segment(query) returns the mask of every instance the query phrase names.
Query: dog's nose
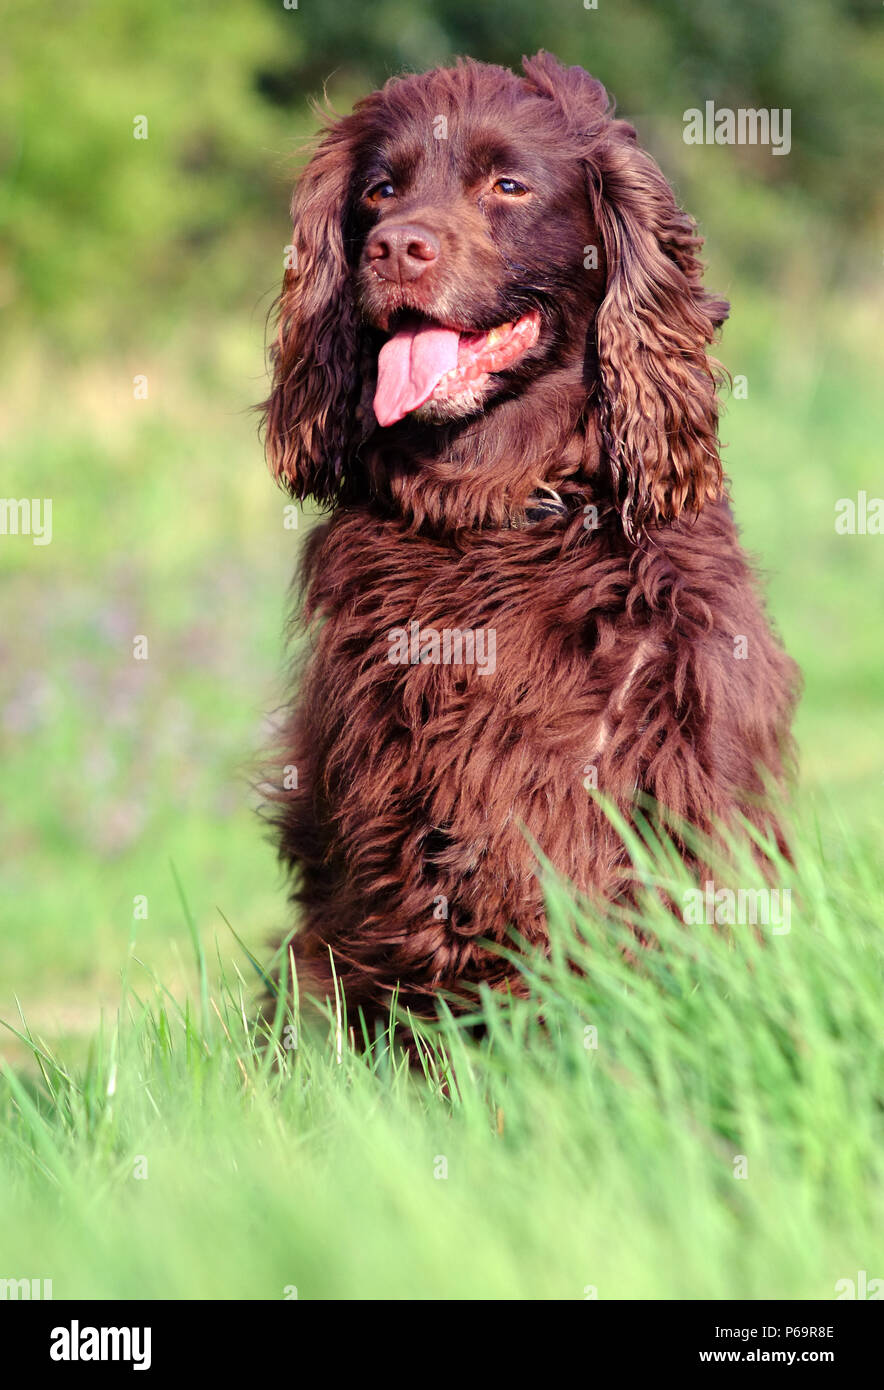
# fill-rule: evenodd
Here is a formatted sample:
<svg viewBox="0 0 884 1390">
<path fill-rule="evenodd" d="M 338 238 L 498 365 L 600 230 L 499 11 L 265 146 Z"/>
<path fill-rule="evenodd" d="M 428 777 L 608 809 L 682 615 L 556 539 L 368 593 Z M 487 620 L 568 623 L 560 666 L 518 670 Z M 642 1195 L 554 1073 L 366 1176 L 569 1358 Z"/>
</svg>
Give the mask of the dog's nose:
<svg viewBox="0 0 884 1390">
<path fill-rule="evenodd" d="M 365 256 L 373 271 L 381 278 L 399 283 L 413 282 L 420 278 L 431 264 L 438 258 L 440 251 L 440 242 L 438 237 L 426 227 L 416 224 L 387 225 L 375 227 L 366 241 Z"/>
</svg>

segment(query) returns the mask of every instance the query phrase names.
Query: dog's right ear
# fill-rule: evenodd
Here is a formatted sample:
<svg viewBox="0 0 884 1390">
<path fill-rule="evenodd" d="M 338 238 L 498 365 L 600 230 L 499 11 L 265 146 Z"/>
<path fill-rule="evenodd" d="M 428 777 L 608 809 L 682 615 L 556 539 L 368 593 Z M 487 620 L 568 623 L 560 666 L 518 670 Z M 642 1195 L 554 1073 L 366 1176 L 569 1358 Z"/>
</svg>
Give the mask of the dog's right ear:
<svg viewBox="0 0 884 1390">
<path fill-rule="evenodd" d="M 294 496 L 332 502 L 338 494 L 354 440 L 355 413 L 359 392 L 359 323 L 344 240 L 350 172 L 349 137 L 340 124 L 328 133 L 299 181 L 292 200 L 293 235 L 278 308 L 277 333 L 270 351 L 274 387 L 263 406 L 266 456 L 276 479 Z"/>
</svg>

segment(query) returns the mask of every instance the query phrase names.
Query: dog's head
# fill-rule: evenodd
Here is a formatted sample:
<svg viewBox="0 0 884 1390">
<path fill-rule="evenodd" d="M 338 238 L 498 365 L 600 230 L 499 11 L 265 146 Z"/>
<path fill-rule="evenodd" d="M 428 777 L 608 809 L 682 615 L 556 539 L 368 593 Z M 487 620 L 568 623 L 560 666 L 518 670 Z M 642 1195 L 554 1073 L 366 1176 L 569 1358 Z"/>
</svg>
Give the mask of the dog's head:
<svg viewBox="0 0 884 1390">
<path fill-rule="evenodd" d="M 300 181 L 293 198 L 293 263 L 285 277 L 273 355 L 274 387 L 266 408 L 268 457 L 276 474 L 294 494 L 332 501 L 340 495 L 360 444 L 415 427 L 443 432 L 482 413 L 499 433 L 513 400 L 570 390 L 581 395 L 583 423 L 592 412 L 627 535 L 699 507 L 721 490 L 714 366 L 705 350 L 728 307 L 702 289 L 698 234 L 652 159 L 637 146 L 633 127 L 612 117 L 604 87 L 580 68 L 565 68 L 543 53 L 524 64 L 525 76 L 476 62 L 392 80 L 331 127 Z"/>
</svg>

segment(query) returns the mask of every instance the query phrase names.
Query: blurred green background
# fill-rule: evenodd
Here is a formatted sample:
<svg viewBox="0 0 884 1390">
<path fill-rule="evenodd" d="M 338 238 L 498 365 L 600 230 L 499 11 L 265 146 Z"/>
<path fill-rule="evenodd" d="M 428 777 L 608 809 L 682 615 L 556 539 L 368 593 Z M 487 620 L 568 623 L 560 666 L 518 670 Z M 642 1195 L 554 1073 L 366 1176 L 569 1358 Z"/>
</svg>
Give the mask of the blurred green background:
<svg viewBox="0 0 884 1390">
<path fill-rule="evenodd" d="M 224 934 L 218 908 L 254 948 L 287 922 L 283 888 L 254 810 L 251 772 L 285 688 L 282 633 L 299 532 L 284 529 L 284 500 L 265 473 L 252 407 L 265 393 L 264 336 L 289 237 L 288 196 L 306 139 L 318 125 L 307 100 L 327 92 L 337 110 L 401 68 L 423 68 L 461 53 L 510 65 L 542 46 L 602 78 L 707 235 L 708 283 L 733 301 L 720 356 L 746 388 L 726 405 L 722 433 L 738 517 L 767 581 L 771 615 L 806 676 L 798 729 L 802 753 L 802 804 L 815 807 L 824 838 L 841 817 L 853 838 L 877 845 L 884 762 L 882 718 L 882 536 L 835 534 L 838 498 L 882 495 L 881 284 L 884 277 L 879 98 L 884 58 L 881 5 L 843 0 L 685 0 L 676 4 L 603 0 L 592 10 L 577 0 L 411 0 L 190 3 L 77 0 L 51 11 L 16 0 L 5 8 L 0 74 L 3 497 L 52 497 L 53 543 L 35 548 L 27 537 L 0 537 L 0 764 L 3 768 L 0 1017 L 10 1017 L 18 994 L 35 1029 L 85 1039 L 115 990 L 133 926 L 140 953 L 174 986 L 183 927 L 169 862 L 175 862 L 201 931 Z M 681 113 L 712 98 L 719 107 L 790 108 L 793 149 L 783 158 L 762 147 L 685 146 Z M 148 919 L 132 921 L 136 896 L 148 898 Z M 148 637 L 149 659 L 133 659 L 136 636 Z"/>
</svg>

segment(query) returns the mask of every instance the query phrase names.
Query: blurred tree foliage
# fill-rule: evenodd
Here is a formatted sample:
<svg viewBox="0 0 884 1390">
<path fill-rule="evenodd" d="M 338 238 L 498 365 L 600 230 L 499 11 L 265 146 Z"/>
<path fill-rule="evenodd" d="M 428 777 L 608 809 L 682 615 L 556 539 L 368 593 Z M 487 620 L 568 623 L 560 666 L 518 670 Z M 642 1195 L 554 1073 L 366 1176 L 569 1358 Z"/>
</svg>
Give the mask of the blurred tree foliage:
<svg viewBox="0 0 884 1390">
<path fill-rule="evenodd" d="M 686 204 L 710 226 L 737 268 L 762 282 L 800 249 L 825 281 L 871 265 L 871 252 L 846 257 L 843 244 L 865 245 L 881 209 L 879 97 L 884 60 L 881 5 L 861 0 L 599 0 L 595 10 L 578 0 L 309 0 L 287 9 L 283 0 L 151 0 L 74 0 L 51 12 L 26 0 L 11 0 L 0 40 L 0 220 L 5 248 L 0 274 L 0 308 L 19 329 L 29 326 L 67 353 L 101 351 L 148 332 L 164 335 L 187 306 L 208 315 L 251 308 L 275 286 L 282 266 L 287 194 L 299 146 L 317 125 L 306 100 L 327 90 L 338 110 L 397 70 L 423 68 L 461 53 L 510 65 L 542 46 L 600 76 L 660 159 Z M 709 99 L 719 107 L 778 107 L 792 110 L 792 152 L 787 158 L 753 147 L 685 147 L 681 113 Z M 147 139 L 136 139 L 137 117 L 147 117 Z"/>
</svg>

